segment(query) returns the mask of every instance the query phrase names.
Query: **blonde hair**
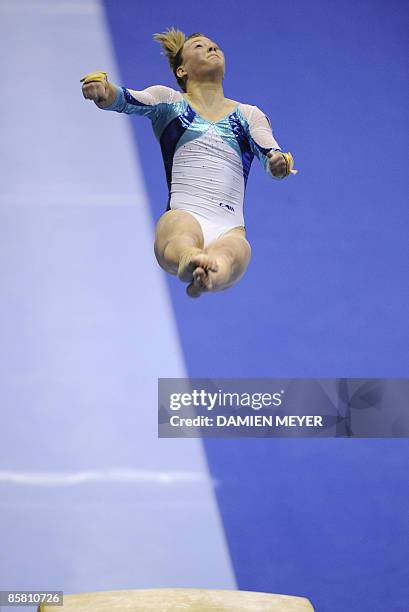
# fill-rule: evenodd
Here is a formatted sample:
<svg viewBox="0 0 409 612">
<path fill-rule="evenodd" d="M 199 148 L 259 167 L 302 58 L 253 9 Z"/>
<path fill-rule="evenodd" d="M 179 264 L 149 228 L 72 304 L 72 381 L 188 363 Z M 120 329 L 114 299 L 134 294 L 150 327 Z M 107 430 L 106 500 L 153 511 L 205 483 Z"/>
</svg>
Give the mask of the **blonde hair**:
<svg viewBox="0 0 409 612">
<path fill-rule="evenodd" d="M 186 92 L 186 87 L 187 77 L 178 77 L 176 73 L 178 67 L 183 63 L 183 59 L 182 55 L 183 47 L 186 41 L 192 38 L 200 36 L 205 36 L 201 33 L 197 32 L 190 35 L 188 37 L 181 31 L 173 27 L 167 29 L 167 31 L 160 33 L 155 33 L 153 36 L 154 40 L 160 43 L 163 50 L 162 54 L 166 56 L 170 66 L 182 91 Z"/>
</svg>

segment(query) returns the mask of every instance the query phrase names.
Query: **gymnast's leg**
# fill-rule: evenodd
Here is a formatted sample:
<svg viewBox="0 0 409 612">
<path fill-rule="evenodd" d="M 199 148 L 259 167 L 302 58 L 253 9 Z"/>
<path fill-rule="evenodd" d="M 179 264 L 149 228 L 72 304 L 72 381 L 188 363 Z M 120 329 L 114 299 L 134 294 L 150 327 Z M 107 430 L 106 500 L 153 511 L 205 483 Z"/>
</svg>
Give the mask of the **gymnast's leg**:
<svg viewBox="0 0 409 612">
<path fill-rule="evenodd" d="M 193 215 L 182 209 L 170 210 L 163 214 L 157 223 L 154 248 L 156 257 L 159 264 L 166 272 L 178 276 L 182 281 L 191 282 L 193 278 L 193 272 L 198 266 L 205 271 L 217 269 L 214 259 L 203 250 L 204 240 L 200 225 Z"/>
<path fill-rule="evenodd" d="M 245 237 L 245 233 L 244 228 L 234 228 L 211 243 L 205 250 L 213 261 L 215 261 L 217 268 L 215 272 L 211 269 L 205 270 L 199 266 L 193 271 L 193 279 L 187 288 L 187 292 L 190 297 L 199 297 L 201 293 L 209 291 L 214 292 L 229 288 L 234 284 L 244 275 L 251 256 L 251 247 Z"/>
</svg>

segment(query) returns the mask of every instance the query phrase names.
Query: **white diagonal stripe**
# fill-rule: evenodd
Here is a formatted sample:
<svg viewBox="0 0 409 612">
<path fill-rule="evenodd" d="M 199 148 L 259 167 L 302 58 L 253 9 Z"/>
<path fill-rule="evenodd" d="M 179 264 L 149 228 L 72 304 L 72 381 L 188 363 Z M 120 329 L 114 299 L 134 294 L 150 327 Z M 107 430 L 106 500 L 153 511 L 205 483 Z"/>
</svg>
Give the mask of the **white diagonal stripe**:
<svg viewBox="0 0 409 612">
<path fill-rule="evenodd" d="M 181 482 L 185 483 L 206 482 L 209 480 L 204 474 L 197 472 L 167 472 L 129 469 L 125 468 L 109 468 L 98 470 L 90 470 L 74 472 L 26 472 L 0 471 L 0 482 L 6 482 L 25 485 L 48 486 L 66 486 L 75 485 L 92 482 L 150 483 L 167 485 Z"/>
</svg>

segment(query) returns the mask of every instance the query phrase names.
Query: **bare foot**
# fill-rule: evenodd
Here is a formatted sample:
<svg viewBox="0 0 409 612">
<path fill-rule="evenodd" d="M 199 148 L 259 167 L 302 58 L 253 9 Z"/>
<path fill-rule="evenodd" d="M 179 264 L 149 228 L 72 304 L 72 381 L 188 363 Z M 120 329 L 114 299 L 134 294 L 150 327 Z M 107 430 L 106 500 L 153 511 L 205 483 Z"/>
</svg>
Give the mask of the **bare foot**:
<svg viewBox="0 0 409 612">
<path fill-rule="evenodd" d="M 189 297 L 195 298 L 199 297 L 204 292 L 211 291 L 213 287 L 212 277 L 213 273 L 210 269 L 207 271 L 200 267 L 197 267 L 193 273 L 193 279 L 191 283 L 187 287 L 186 291 Z"/>
<path fill-rule="evenodd" d="M 185 282 L 193 281 L 195 270 L 199 267 L 207 273 L 209 271 L 217 272 L 218 267 L 215 258 L 208 255 L 208 253 L 195 251 L 189 251 L 180 258 L 178 270 L 178 278 Z"/>
</svg>

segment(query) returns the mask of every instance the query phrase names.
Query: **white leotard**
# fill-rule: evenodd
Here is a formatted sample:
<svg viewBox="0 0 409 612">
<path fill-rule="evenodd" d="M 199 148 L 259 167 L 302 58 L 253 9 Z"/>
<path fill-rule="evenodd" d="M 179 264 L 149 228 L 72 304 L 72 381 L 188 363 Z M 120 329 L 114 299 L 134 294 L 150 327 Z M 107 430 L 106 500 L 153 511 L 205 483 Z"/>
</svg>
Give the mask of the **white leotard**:
<svg viewBox="0 0 409 612">
<path fill-rule="evenodd" d="M 162 151 L 169 190 L 168 209 L 182 209 L 191 213 L 201 225 L 206 245 L 224 232 L 235 227 L 244 226 L 243 207 L 246 183 L 254 154 L 270 175 L 267 153 L 272 150 L 281 150 L 273 135 L 270 122 L 266 116 L 258 107 L 239 103 L 228 115 L 216 122 L 209 121 L 200 116 L 189 104 L 182 93 L 164 86 L 156 85 L 140 91 L 117 87 L 116 101 L 106 109 L 149 117 Z"/>
</svg>

